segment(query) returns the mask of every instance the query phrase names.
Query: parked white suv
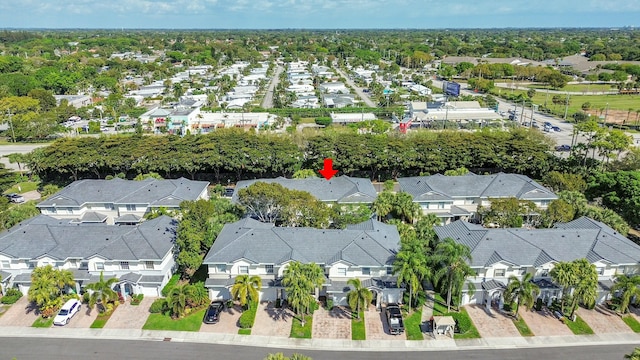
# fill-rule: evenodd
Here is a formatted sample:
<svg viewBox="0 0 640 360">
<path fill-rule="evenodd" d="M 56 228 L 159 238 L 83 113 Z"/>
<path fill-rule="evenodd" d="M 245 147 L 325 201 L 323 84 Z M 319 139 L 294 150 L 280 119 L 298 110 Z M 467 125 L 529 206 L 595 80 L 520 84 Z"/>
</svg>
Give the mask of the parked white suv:
<svg viewBox="0 0 640 360">
<path fill-rule="evenodd" d="M 66 325 L 73 316 L 78 312 L 79 312 L 81 303 L 76 299 L 70 299 L 63 305 L 59 312 L 54 319 L 54 325 L 58 325 L 62 326 Z"/>
</svg>

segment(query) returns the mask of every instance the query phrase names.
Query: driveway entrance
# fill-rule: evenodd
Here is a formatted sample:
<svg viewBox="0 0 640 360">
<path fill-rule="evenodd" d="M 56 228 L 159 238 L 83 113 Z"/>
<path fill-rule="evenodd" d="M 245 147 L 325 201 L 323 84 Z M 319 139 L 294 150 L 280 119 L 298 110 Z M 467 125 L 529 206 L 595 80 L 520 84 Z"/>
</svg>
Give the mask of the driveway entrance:
<svg viewBox="0 0 640 360">
<path fill-rule="evenodd" d="M 108 329 L 141 329 L 146 322 L 149 315 L 149 309 L 151 305 L 156 298 L 154 297 L 147 297 L 145 296 L 139 305 L 131 305 L 129 301 L 127 301 L 123 304 L 118 305 L 104 327 Z"/>
<path fill-rule="evenodd" d="M 254 325 L 251 332 L 252 335 L 286 337 L 290 336 L 294 312 L 287 308 L 276 308 L 273 302 L 264 302 L 259 304 L 256 314 Z"/>
<path fill-rule="evenodd" d="M 590 310 L 579 307 L 577 313 L 591 328 L 596 334 L 607 333 L 633 333 L 632 329 L 622 321 L 622 319 L 617 314 L 603 306 L 597 306 L 592 310 Z"/>
<path fill-rule="evenodd" d="M 31 304 L 28 300 L 26 295 L 23 295 L 17 302 L 10 306 L 0 318 L 0 326 L 14 326 L 31 327 L 38 316 L 36 313 L 36 308 L 31 306 Z"/>
<path fill-rule="evenodd" d="M 351 339 L 351 311 L 344 307 L 336 306 L 330 312 L 321 307 L 314 312 L 313 317 L 313 321 L 312 338 L 339 339 Z"/>
<path fill-rule="evenodd" d="M 377 311 L 374 305 L 370 305 L 368 311 L 364 311 L 366 338 L 368 340 L 406 340 L 406 335 L 391 335 L 389 331 L 388 324 L 385 316 L 384 311 Z"/>
<path fill-rule="evenodd" d="M 487 337 L 516 337 L 521 336 L 510 317 L 505 315 L 494 309 L 487 310 L 485 306 L 477 305 L 470 305 L 465 307 L 473 323 L 476 327 L 483 338 Z"/>
<path fill-rule="evenodd" d="M 537 336 L 556 336 L 573 335 L 573 332 L 563 323 L 558 319 L 546 308 L 540 311 L 531 311 L 524 307 L 520 307 L 519 316 L 521 316 L 527 324 L 531 331 Z"/>
<path fill-rule="evenodd" d="M 200 332 L 223 333 L 233 334 L 237 334 L 240 328 L 238 323 L 241 313 L 241 307 L 236 305 L 230 308 L 225 307 L 224 311 L 220 315 L 220 319 L 218 323 L 214 324 L 202 324 L 200 328 Z"/>
</svg>

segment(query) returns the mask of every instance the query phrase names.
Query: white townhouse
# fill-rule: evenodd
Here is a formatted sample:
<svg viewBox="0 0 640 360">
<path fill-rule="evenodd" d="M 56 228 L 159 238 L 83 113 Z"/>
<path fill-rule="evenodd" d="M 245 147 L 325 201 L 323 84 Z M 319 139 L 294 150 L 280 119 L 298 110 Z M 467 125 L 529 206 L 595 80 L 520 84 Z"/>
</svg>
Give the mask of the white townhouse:
<svg viewBox="0 0 640 360">
<path fill-rule="evenodd" d="M 561 297 L 561 287 L 553 283 L 550 272 L 558 262 L 567 262 L 585 258 L 597 268 L 599 282 L 596 303 L 602 303 L 610 297 L 609 292 L 616 274 L 624 274 L 631 275 L 640 273 L 640 247 L 603 223 L 584 217 L 566 223 L 560 223 L 549 229 L 527 229 L 519 228 L 489 229 L 460 220 L 444 226 L 438 226 L 434 228 L 439 239 L 449 238 L 470 248 L 472 259 L 470 265 L 476 272 L 476 277 L 470 277 L 466 280 L 474 284 L 476 292 L 470 293 L 466 285 L 463 291 L 462 304 L 484 304 L 488 306 L 503 307 L 503 293 L 510 276 L 515 276 L 520 279 L 527 273 L 533 274 L 533 280 L 541 289 L 540 297 L 546 305 L 553 300 Z"/>
<path fill-rule="evenodd" d="M 239 181 L 236 185 L 234 193 L 232 196 L 232 201 L 237 203 L 238 195 L 238 191 L 251 185 L 256 182 L 275 183 L 279 184 L 288 189 L 293 190 L 306 191 L 319 200 L 326 203 L 351 204 L 366 204 L 373 203 L 377 197 L 377 193 L 370 180 L 365 178 L 358 178 L 346 176 L 337 176 L 328 180 L 321 178 L 289 179 L 282 177 Z"/>
<path fill-rule="evenodd" d="M 460 176 L 447 176 L 439 174 L 428 176 L 398 178 L 400 190 L 408 193 L 413 197 L 413 201 L 419 204 L 425 214 L 433 213 L 442 220 L 443 225 L 460 219 L 467 220 L 475 217 L 478 206 L 490 206 L 490 198 L 507 198 L 514 197 L 518 199 L 531 201 L 540 209 L 546 209 L 549 203 L 558 198 L 555 194 L 535 181 L 524 175 L 499 173 L 488 175 L 478 175 L 470 173 Z"/>
<path fill-rule="evenodd" d="M 135 224 L 142 221 L 144 215 L 153 209 L 164 208 L 171 210 L 177 210 L 182 201 L 193 201 L 201 199 L 209 199 L 208 188 L 209 183 L 205 181 L 194 181 L 183 178 L 175 179 L 148 179 L 140 181 L 126 180 L 116 178 L 111 180 L 90 179 L 75 181 L 47 199 L 36 205 L 43 215 L 47 215 L 58 219 L 79 223 Z"/>
<path fill-rule="evenodd" d="M 323 286 L 316 291 L 316 296 L 320 298 L 333 299 L 335 305 L 346 305 L 349 290 L 348 280 L 355 278 L 361 279 L 363 286 L 374 292 L 373 303 L 379 308 L 383 303 L 402 302 L 403 289 L 398 287 L 397 278 L 392 276 L 392 263 L 400 245 L 400 238 L 395 226 L 385 224 L 372 220 L 349 226 L 344 230 L 327 229 L 275 227 L 274 224 L 259 222 L 250 218 L 245 218 L 237 222 L 225 225 L 202 263 L 208 265 L 208 277 L 205 283 L 211 299 L 231 299 L 230 290 L 238 275 L 257 275 L 261 277 L 260 301 L 274 301 L 288 298 L 282 282 L 284 272 L 289 263 L 296 261 L 304 263 L 316 263 L 324 270 L 325 278 Z"/>
<path fill-rule="evenodd" d="M 75 292 L 80 293 L 87 284 L 97 282 L 101 273 L 107 278 L 118 277 L 115 289 L 124 296 L 135 294 L 143 294 L 147 296 L 160 296 L 162 287 L 168 282 L 175 268 L 174 247 L 177 225 L 176 221 L 169 217 L 163 216 L 134 225 L 109 225 L 105 223 L 77 223 L 44 215 L 40 215 L 22 222 L 0 234 L 0 274 L 2 278 L 2 290 L 14 286 L 26 295 L 31 284 L 31 273 L 36 267 L 50 265 L 58 269 L 66 269 L 72 271 L 76 285 Z"/>
</svg>

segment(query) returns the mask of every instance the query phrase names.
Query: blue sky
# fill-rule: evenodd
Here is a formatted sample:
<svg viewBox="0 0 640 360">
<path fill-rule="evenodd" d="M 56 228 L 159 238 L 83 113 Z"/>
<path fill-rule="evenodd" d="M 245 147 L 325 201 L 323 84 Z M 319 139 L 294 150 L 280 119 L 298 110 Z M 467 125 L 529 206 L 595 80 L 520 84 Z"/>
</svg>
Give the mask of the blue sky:
<svg viewBox="0 0 640 360">
<path fill-rule="evenodd" d="M 523 27 L 607 27 L 640 26 L 640 0 L 405 0 L 98 0 L 0 0 L 0 27 L 19 28 L 191 28 L 212 29 L 221 28 L 244 29 L 320 28 L 482 28 Z"/>
</svg>

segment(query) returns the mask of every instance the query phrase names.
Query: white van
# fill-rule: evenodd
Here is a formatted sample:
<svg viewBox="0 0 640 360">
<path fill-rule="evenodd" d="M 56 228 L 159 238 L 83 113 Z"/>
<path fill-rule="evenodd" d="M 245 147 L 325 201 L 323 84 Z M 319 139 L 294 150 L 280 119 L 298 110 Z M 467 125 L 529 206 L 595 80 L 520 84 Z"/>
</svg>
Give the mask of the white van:
<svg viewBox="0 0 640 360">
<path fill-rule="evenodd" d="M 54 325 L 64 326 L 64 325 L 68 324 L 69 320 L 80 310 L 81 304 L 77 299 L 70 299 L 63 305 L 59 312 L 54 319 Z"/>
</svg>

